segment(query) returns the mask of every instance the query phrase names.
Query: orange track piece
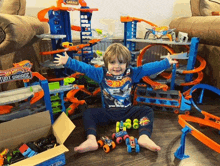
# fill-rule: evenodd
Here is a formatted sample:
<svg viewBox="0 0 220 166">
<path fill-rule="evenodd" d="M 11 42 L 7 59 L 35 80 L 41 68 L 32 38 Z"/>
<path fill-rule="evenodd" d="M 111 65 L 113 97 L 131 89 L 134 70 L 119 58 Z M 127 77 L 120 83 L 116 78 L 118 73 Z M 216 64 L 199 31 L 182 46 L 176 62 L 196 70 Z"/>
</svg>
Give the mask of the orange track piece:
<svg viewBox="0 0 220 166">
<path fill-rule="evenodd" d="M 83 48 L 86 47 L 88 47 L 94 44 L 95 44 L 101 40 L 102 39 L 93 39 L 91 40 L 90 40 L 88 44 L 81 44 L 73 46 L 70 46 L 63 49 L 61 49 L 50 51 L 44 52 L 40 52 L 40 55 L 47 55 L 60 53 L 68 51 L 78 51 Z"/>
<path fill-rule="evenodd" d="M 13 106 L 7 105 L 2 105 L 4 106 L 0 106 L 0 115 L 10 113 L 12 108 L 13 108 Z"/>
<path fill-rule="evenodd" d="M 71 30 L 80 31 L 81 31 L 81 27 L 79 26 L 77 26 L 71 25 Z"/>
<path fill-rule="evenodd" d="M 178 116 L 179 120 L 178 121 L 180 125 L 184 128 L 186 126 L 190 127 L 192 129 L 191 134 L 192 135 L 197 139 L 210 148 L 219 153 L 220 153 L 220 145 L 215 142 L 205 135 L 196 129 L 188 123 L 187 122 L 187 121 L 201 124 L 202 125 L 207 126 L 220 130 L 220 124 L 218 122 L 220 119 L 219 117 L 215 116 L 204 111 L 200 112 L 205 116 L 205 119 L 203 119 L 195 117 L 188 115 L 180 115 Z M 216 122 L 209 120 L 211 118 L 216 120 Z"/>
<path fill-rule="evenodd" d="M 172 55 L 174 52 L 172 48 L 166 45 L 160 44 L 149 44 L 151 45 L 147 45 L 144 49 L 143 48 L 137 58 L 137 67 L 141 66 L 142 64 L 143 55 L 145 54 L 146 50 L 153 46 L 158 45 L 160 45 L 167 49 Z M 149 77 L 145 76 L 144 78 L 143 76 L 143 81 L 145 81 L 147 83 L 151 85 L 154 90 L 159 89 L 164 89 L 162 90 L 166 91 L 168 90 L 168 86 L 167 85 L 156 82 L 150 79 Z M 163 74 L 166 76 L 166 80 L 167 79 L 171 78 L 171 74 Z"/>
<path fill-rule="evenodd" d="M 180 86 L 188 86 L 197 84 L 201 82 L 203 78 L 203 74 L 202 70 L 204 69 L 206 65 L 206 61 L 201 57 L 198 54 L 196 58 L 200 63 L 200 66 L 192 70 L 185 70 L 181 73 L 184 74 L 190 74 L 197 73 L 198 75 L 198 77 L 192 81 L 190 82 L 180 84 Z M 166 45 L 160 44 L 151 44 L 142 49 L 142 50 L 138 56 L 137 61 L 137 66 L 141 66 L 142 64 L 143 55 L 145 54 L 146 50 L 155 45 L 161 45 L 165 48 L 172 54 L 174 54 L 175 53 L 173 49 L 170 47 Z M 143 81 L 144 81 L 152 86 L 153 89 L 163 89 L 165 92 L 168 88 L 168 85 L 167 87 L 150 79 L 149 77 L 145 76 L 144 78 L 143 76 Z M 163 77 L 167 79 L 170 79 L 172 77 L 172 73 L 168 74 L 170 73 L 162 72 L 164 73 L 159 74 Z M 189 50 L 189 46 L 185 45 L 184 46 Z"/>
<path fill-rule="evenodd" d="M 78 85 L 78 87 L 77 85 L 78 89 L 74 89 L 68 92 L 66 96 L 65 101 L 69 101 L 73 103 L 74 104 L 72 104 L 67 108 L 71 108 L 68 110 L 68 114 L 71 115 L 73 114 L 75 110 L 79 105 L 82 105 L 87 101 L 83 100 L 78 100 L 75 96 L 75 95 L 78 91 L 82 91 L 91 96 L 95 96 L 102 90 L 99 88 L 92 93 L 90 92 L 86 89 L 85 89 L 84 85 Z"/>
<path fill-rule="evenodd" d="M 82 91 L 90 95 L 92 95 L 90 92 L 85 89 L 84 85 L 78 85 L 78 87 L 77 85 L 78 89 L 74 89 L 68 92 L 66 96 L 65 101 L 69 101 L 73 103 L 74 104 L 72 104 L 66 109 L 71 108 L 68 110 L 68 114 L 71 115 L 73 114 L 75 110 L 79 105 L 83 105 L 85 102 L 85 100 L 78 100 L 75 96 L 76 93 L 81 90 Z"/>
<path fill-rule="evenodd" d="M 61 78 L 47 78 L 47 79 L 49 82 L 60 81 L 64 79 L 65 78 L 67 77 L 63 77 Z M 72 75 L 68 77 L 78 78 L 82 75 L 85 75 L 82 73 L 77 72 L 73 74 L 70 74 Z"/>
<path fill-rule="evenodd" d="M 43 88 L 41 91 L 34 93 L 34 97 L 30 100 L 30 104 L 33 104 L 39 100 L 44 96 L 44 93 Z"/>
<path fill-rule="evenodd" d="M 122 23 L 123 22 L 127 22 L 136 21 L 141 22 L 142 21 L 152 26 L 157 27 L 159 27 L 157 25 L 149 21 L 142 19 L 134 17 L 126 16 L 122 16 L 120 18 Z"/>
<path fill-rule="evenodd" d="M 98 11 L 98 9 L 96 8 L 91 9 L 91 8 L 86 9 L 86 8 L 84 9 L 80 8 L 80 9 L 68 7 L 62 7 L 63 0 L 58 0 L 57 3 L 57 7 L 53 6 L 44 9 L 39 12 L 38 13 L 38 19 L 42 22 L 49 22 L 49 19 L 45 18 L 45 16 L 49 10 L 57 11 L 60 10 L 68 11 L 72 11 L 76 10 L 77 11 L 88 12 L 92 13 L 94 11 Z M 83 0 L 79 0 L 79 4 L 83 7 L 86 7 L 87 5 L 85 1 Z"/>
</svg>

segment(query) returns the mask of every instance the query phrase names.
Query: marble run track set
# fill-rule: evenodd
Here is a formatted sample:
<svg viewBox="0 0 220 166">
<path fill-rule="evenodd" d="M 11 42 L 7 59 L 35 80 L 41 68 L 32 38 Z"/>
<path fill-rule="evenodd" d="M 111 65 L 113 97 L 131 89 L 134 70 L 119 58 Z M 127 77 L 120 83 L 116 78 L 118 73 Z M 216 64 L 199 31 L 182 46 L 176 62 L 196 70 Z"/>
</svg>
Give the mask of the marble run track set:
<svg viewBox="0 0 220 166">
<path fill-rule="evenodd" d="M 82 62 L 83 61 L 87 63 L 90 62 L 93 57 L 93 53 L 92 46 L 100 40 L 96 40 L 91 42 L 92 33 L 91 24 L 92 12 L 94 11 L 98 11 L 98 9 L 96 8 L 89 8 L 84 0 L 72 1 L 62 0 L 58 0 L 57 2 L 57 6 L 53 6 L 42 10 L 38 13 L 38 17 L 40 21 L 44 22 L 48 22 L 50 26 L 51 33 L 50 35 L 46 34 L 43 34 L 39 37 L 47 37 L 51 38 L 52 46 L 52 47 L 54 51 L 41 54 L 52 54 L 61 53 L 67 51 L 68 51 L 68 55 L 71 57 L 75 56 L 79 56 L 81 54 L 82 58 Z M 62 47 L 62 42 L 67 42 L 72 43 L 72 39 L 71 30 L 80 31 L 81 45 L 66 47 Z M 72 11 L 80 11 L 80 26 L 71 25 L 70 22 L 70 12 Z M 76 8 L 63 6 L 64 5 L 81 5 L 81 7 L 80 8 Z M 46 13 L 48 13 L 49 19 L 45 17 Z M 79 46 L 81 50 L 79 53 Z"/>
<path fill-rule="evenodd" d="M 188 122 L 198 123 L 201 126 L 206 127 L 210 127 L 219 130 L 219 135 L 220 133 L 220 117 L 213 115 L 207 112 L 200 109 L 194 102 L 192 98 L 190 98 L 190 100 L 193 105 L 198 111 L 204 115 L 204 119 L 201 118 L 188 115 L 179 115 L 178 117 L 179 121 L 178 119 L 179 124 L 183 127 L 182 132 L 181 140 L 179 148 L 178 148 L 174 154 L 176 158 L 181 159 L 189 158 L 189 156 L 184 154 L 185 150 L 185 139 L 187 134 L 189 133 L 204 144 L 213 150 L 219 153 L 220 153 L 220 145 L 195 128 L 190 124 Z M 197 89 L 202 89 L 203 93 L 204 93 L 204 89 L 211 91 L 219 95 L 220 97 L 220 89 L 218 89 L 209 85 L 203 84 L 199 84 L 197 85 L 193 86 L 189 93 L 190 96 L 192 96 L 193 91 Z"/>
<path fill-rule="evenodd" d="M 54 121 L 55 115 L 61 112 L 65 112 L 71 120 L 72 119 L 82 116 L 83 111 L 87 108 L 84 100 L 78 100 L 76 96 L 75 96 L 77 92 L 82 91 L 87 94 L 91 96 L 96 96 L 99 92 L 99 90 L 95 91 L 92 93 L 86 89 L 83 85 L 72 84 L 75 80 L 77 73 L 73 74 L 72 77 L 58 78 L 64 82 L 61 86 L 59 82 L 51 80 L 49 83 L 47 79 L 37 72 L 32 72 L 31 69 L 32 65 L 33 64 L 26 60 L 15 64 L 14 63 L 14 67 L 9 69 L 0 71 L 0 83 L 6 83 L 10 81 L 14 81 L 23 80 L 24 84 L 24 87 L 13 90 L 5 91 L 0 93 L 0 122 L 8 121 L 13 119 L 22 117 L 39 112 L 47 110 L 51 111 L 50 112 L 52 125 Z M 39 81 L 35 82 L 31 81 L 33 77 L 37 77 Z M 74 114 L 77 109 L 81 109 L 76 115 Z M 17 106 L 13 106 L 15 102 L 19 104 Z"/>
<path fill-rule="evenodd" d="M 51 38 L 52 46 L 52 51 L 41 52 L 40 54 L 43 56 L 46 55 L 53 55 L 54 58 L 58 53 L 63 55 L 63 52 L 67 52 L 70 57 L 77 56 L 82 56 L 82 62 L 90 63 L 93 58 L 93 46 L 97 44 L 102 39 L 92 39 L 92 33 L 93 29 L 91 27 L 91 23 L 92 15 L 93 11 L 98 11 L 98 8 L 89 8 L 84 0 L 73 1 L 69 0 L 70 1 L 62 0 L 57 0 L 57 7 L 54 6 L 41 10 L 38 14 L 39 21 L 48 22 L 50 26 L 51 34 L 43 34 L 38 37 L 45 38 Z M 62 78 L 61 80 L 58 78 L 70 76 L 75 72 L 69 69 L 64 69 L 63 65 L 58 66 L 49 60 L 42 63 L 42 66 L 47 67 L 54 69 L 57 78 L 54 78 L 53 81 L 59 81 L 62 86 Z M 80 14 L 80 26 L 70 25 L 70 12 L 79 10 Z M 71 30 L 80 32 L 80 44 L 77 45 L 73 45 L 72 40 Z M 68 7 L 66 5 L 79 5 L 82 7 L 78 8 Z M 72 105 L 69 112 L 73 112 L 73 105 Z M 45 18 L 46 13 L 48 13 L 48 18 Z M 47 79 L 50 81 L 53 79 Z"/>
<path fill-rule="evenodd" d="M 1 82 L 0 83 L 6 83 L 12 81 L 14 81 L 23 80 L 24 82 L 25 87 L 13 90 L 5 91 L 0 93 L 1 102 L 0 103 L 0 121 L 6 121 L 22 117 L 38 112 L 48 110 L 50 110 L 51 120 L 52 124 L 54 122 L 51 105 L 51 102 L 49 96 L 49 92 L 48 81 L 42 75 L 37 72 L 31 72 L 32 63 L 26 60 L 21 62 L 14 64 L 14 67 L 9 69 L 0 71 L 0 78 Z M 38 84 L 34 85 L 29 85 L 29 81 L 34 77 L 37 77 L 39 81 Z M 17 106 L 13 106 L 9 104 L 12 104 L 22 102 L 23 101 L 24 102 Z M 44 99 L 44 104 L 39 100 Z"/>
<path fill-rule="evenodd" d="M 187 65 L 174 64 L 171 73 L 163 72 L 159 74 L 164 80 L 153 80 L 149 77 L 146 76 L 142 78 L 143 82 L 147 84 L 137 85 L 134 91 L 134 99 L 133 101 L 134 105 L 141 104 L 146 104 L 151 106 L 155 109 L 158 109 L 164 111 L 170 111 L 176 113 L 184 113 L 189 114 L 191 109 L 191 102 L 189 101 L 188 90 L 193 86 L 200 83 L 203 78 L 203 74 L 202 70 L 206 67 L 206 61 L 201 57 L 197 53 L 199 41 L 199 38 L 192 38 L 190 42 L 186 41 L 188 38 L 184 32 L 178 36 L 185 36 L 185 40 L 180 37 L 180 39 L 176 39 L 175 34 L 173 37 L 166 32 L 170 29 L 167 27 L 159 27 L 155 24 L 149 21 L 142 19 L 134 17 L 126 16 L 121 16 L 121 22 L 124 23 L 124 44 L 133 54 L 136 50 L 136 42 L 141 42 L 149 44 L 139 51 L 137 57 L 137 67 L 142 66 L 143 58 L 147 50 L 157 45 L 161 46 L 167 50 L 171 54 L 170 58 L 177 60 L 187 60 Z M 148 38 L 146 39 L 136 39 L 137 27 L 137 22 L 144 22 L 155 28 L 154 31 L 157 31 L 160 36 L 153 39 Z M 176 53 L 170 45 L 179 45 L 184 47 L 188 50 L 183 53 Z M 200 63 L 199 67 L 195 68 L 196 60 Z M 162 36 L 167 36 L 169 40 L 162 39 Z M 197 78 L 193 80 L 193 74 L 197 74 Z M 182 90 L 176 90 L 176 87 L 182 87 Z M 166 56 L 161 56 L 162 59 Z M 135 55 L 132 54 L 134 59 Z M 172 32 L 174 30 L 169 30 Z"/>
</svg>

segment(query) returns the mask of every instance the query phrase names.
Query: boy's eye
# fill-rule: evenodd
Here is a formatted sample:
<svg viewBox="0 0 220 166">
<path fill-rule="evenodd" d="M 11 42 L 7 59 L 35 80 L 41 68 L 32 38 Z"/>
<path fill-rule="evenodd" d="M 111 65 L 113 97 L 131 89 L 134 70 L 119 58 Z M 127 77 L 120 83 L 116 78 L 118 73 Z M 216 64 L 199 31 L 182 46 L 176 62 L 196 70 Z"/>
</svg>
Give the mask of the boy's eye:
<svg viewBox="0 0 220 166">
<path fill-rule="evenodd" d="M 121 64 L 124 64 L 125 62 L 121 60 L 119 60 L 120 65 Z"/>
<path fill-rule="evenodd" d="M 111 61 L 108 63 L 113 64 L 115 63 L 115 61 Z"/>
</svg>

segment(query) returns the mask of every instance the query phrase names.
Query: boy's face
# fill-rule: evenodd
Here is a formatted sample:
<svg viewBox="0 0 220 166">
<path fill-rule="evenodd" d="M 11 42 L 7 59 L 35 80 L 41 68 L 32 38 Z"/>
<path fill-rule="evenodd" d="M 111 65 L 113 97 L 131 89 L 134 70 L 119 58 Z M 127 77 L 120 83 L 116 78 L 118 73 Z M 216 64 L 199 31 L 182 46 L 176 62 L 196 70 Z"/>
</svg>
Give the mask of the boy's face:
<svg viewBox="0 0 220 166">
<path fill-rule="evenodd" d="M 124 73 L 126 69 L 126 63 L 123 62 L 118 60 L 117 58 L 114 59 L 108 62 L 108 71 L 113 75 L 120 75 Z"/>
</svg>

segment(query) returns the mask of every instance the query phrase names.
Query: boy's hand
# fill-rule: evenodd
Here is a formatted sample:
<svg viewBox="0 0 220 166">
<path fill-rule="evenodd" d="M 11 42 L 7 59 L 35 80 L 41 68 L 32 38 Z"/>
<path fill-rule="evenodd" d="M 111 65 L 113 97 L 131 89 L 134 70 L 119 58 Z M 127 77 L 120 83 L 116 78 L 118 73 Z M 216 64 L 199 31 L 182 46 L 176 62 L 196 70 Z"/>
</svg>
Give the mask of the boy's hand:
<svg viewBox="0 0 220 166">
<path fill-rule="evenodd" d="M 178 63 L 178 61 L 174 60 L 171 58 L 169 52 L 166 58 L 168 59 L 170 65 Z"/>
<path fill-rule="evenodd" d="M 58 65 L 56 66 L 61 65 L 65 65 L 66 64 L 69 57 L 65 51 L 64 54 L 66 56 L 64 56 L 57 54 L 57 57 L 53 58 L 57 60 L 53 62 L 55 63 Z"/>
</svg>

